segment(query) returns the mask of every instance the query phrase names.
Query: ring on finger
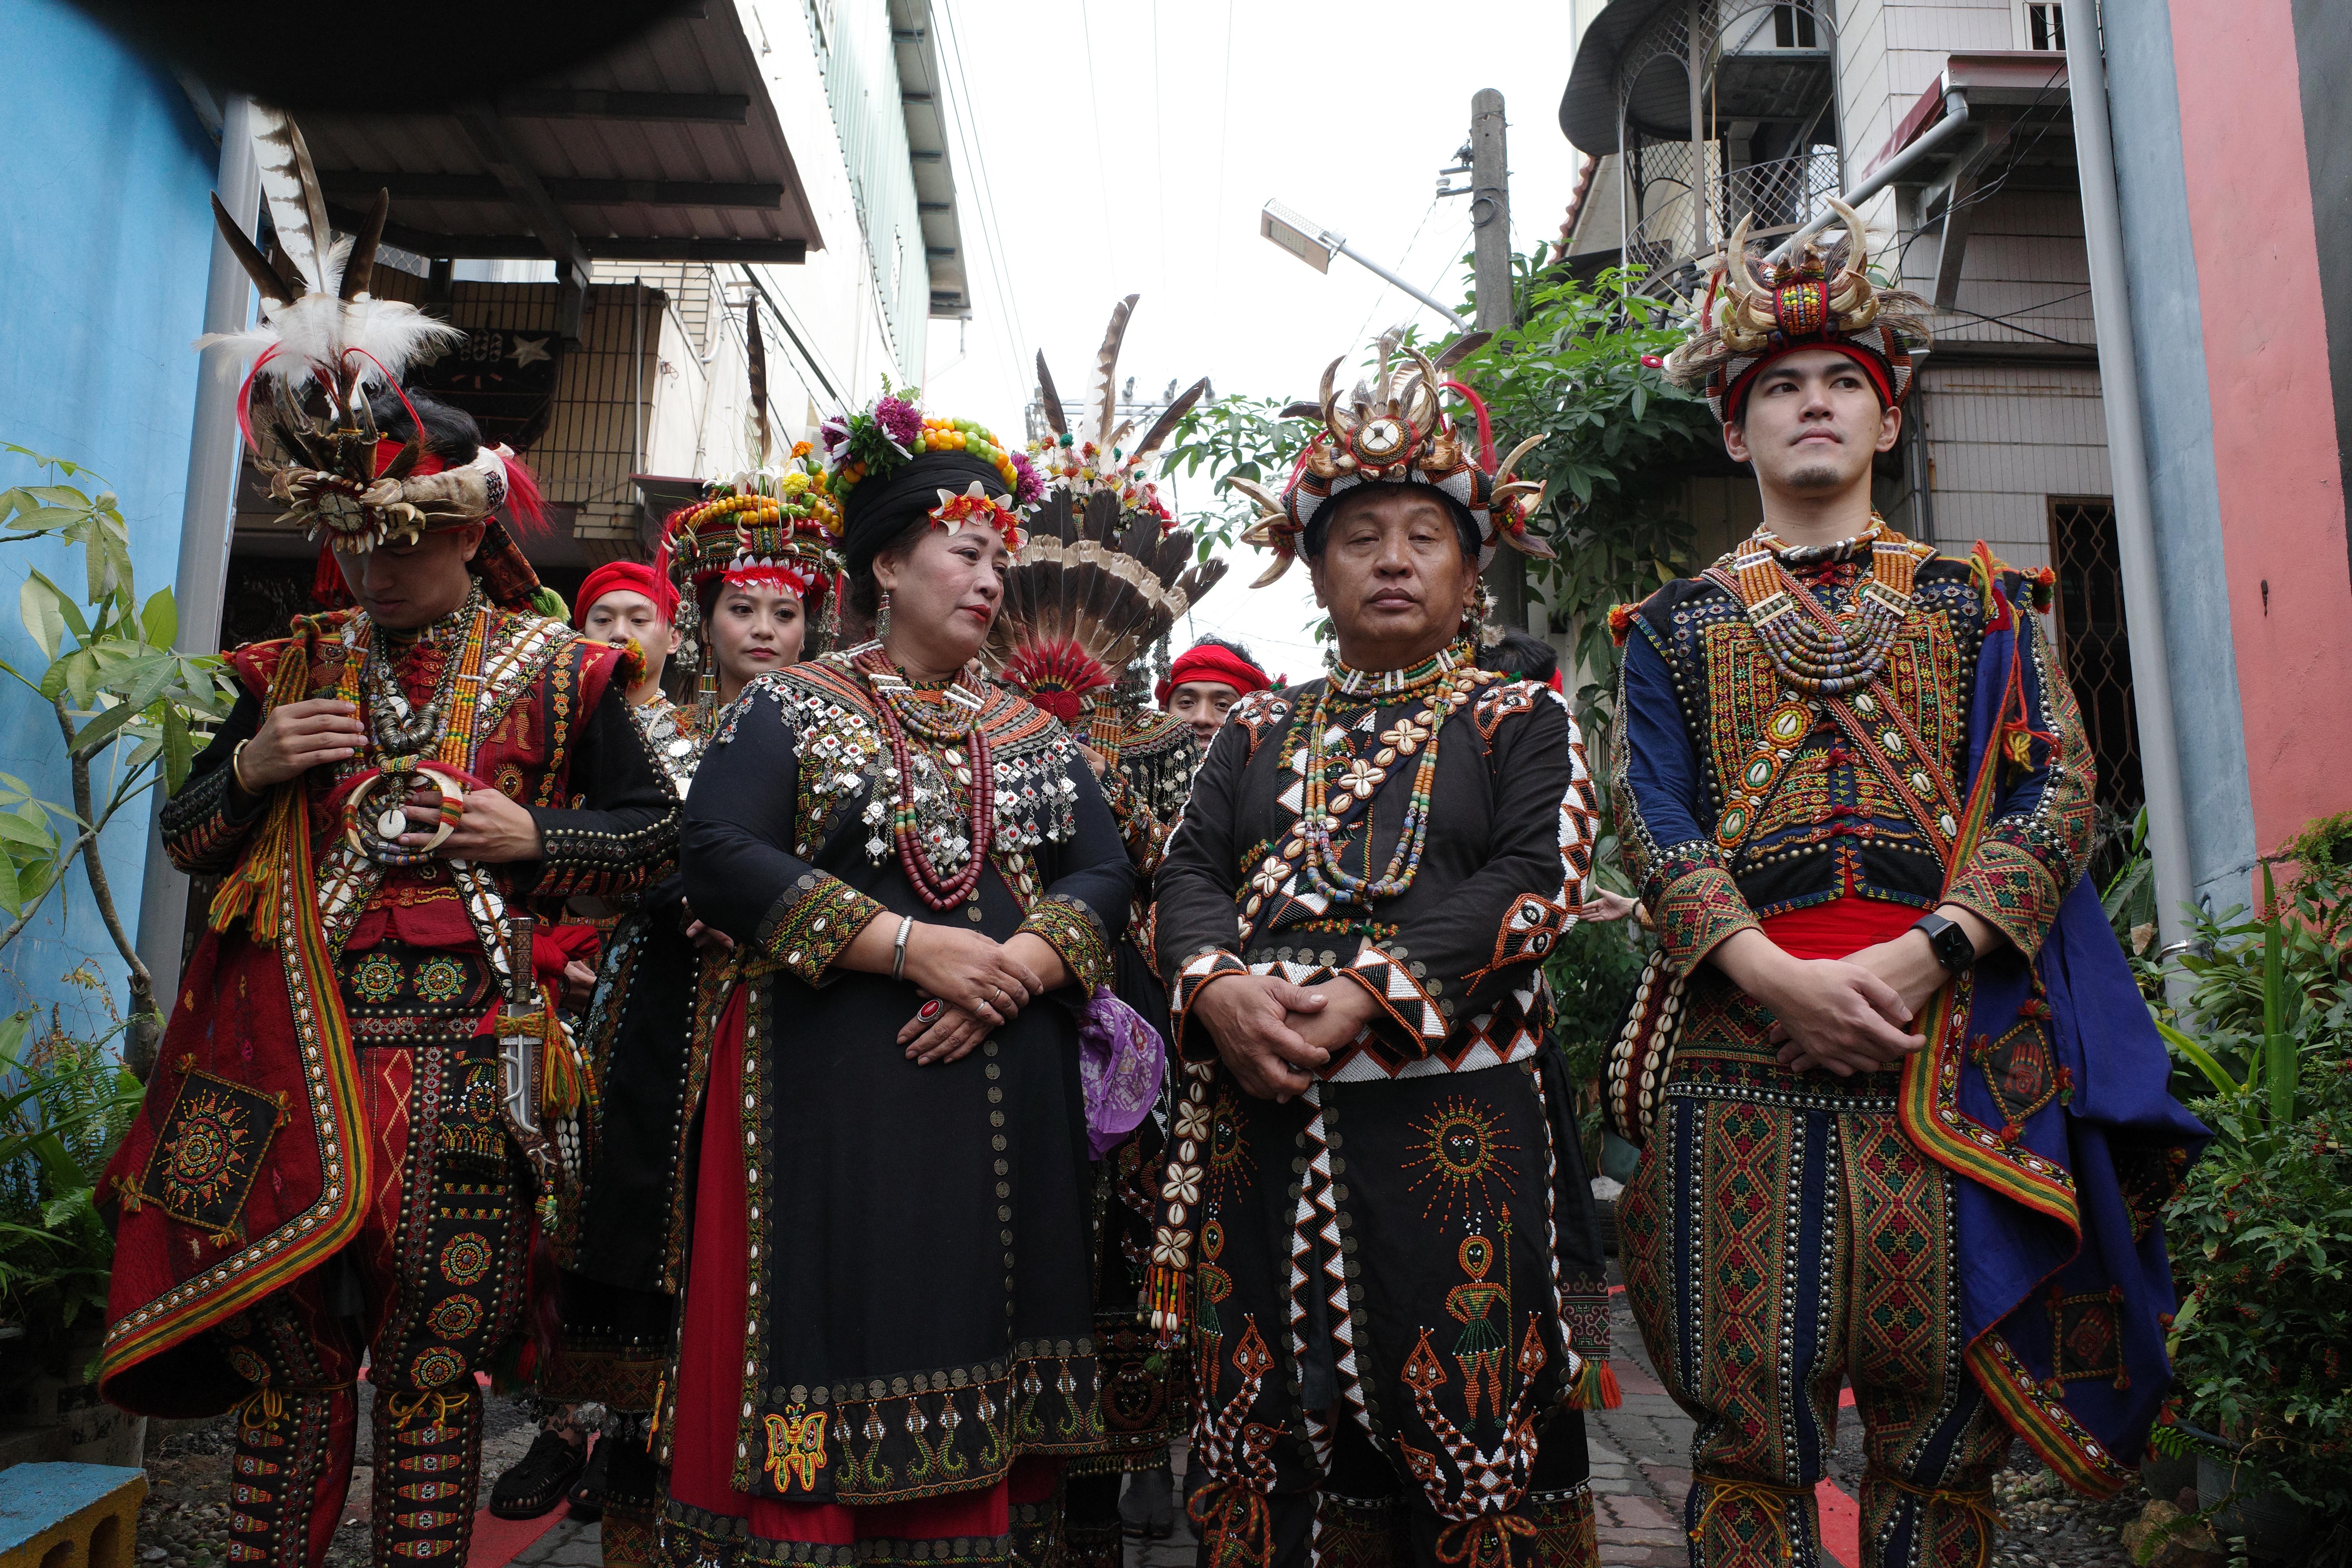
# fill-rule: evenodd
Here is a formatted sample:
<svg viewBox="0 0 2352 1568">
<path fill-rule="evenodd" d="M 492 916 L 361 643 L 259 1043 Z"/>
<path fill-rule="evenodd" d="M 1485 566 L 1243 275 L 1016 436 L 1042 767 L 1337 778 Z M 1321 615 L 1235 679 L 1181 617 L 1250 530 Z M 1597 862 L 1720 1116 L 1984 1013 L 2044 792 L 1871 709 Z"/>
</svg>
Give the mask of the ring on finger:
<svg viewBox="0 0 2352 1568">
<path fill-rule="evenodd" d="M 919 1018 L 926 1022 L 936 1019 L 941 1010 L 941 1003 L 935 998 L 922 1004 L 919 1010 Z"/>
</svg>

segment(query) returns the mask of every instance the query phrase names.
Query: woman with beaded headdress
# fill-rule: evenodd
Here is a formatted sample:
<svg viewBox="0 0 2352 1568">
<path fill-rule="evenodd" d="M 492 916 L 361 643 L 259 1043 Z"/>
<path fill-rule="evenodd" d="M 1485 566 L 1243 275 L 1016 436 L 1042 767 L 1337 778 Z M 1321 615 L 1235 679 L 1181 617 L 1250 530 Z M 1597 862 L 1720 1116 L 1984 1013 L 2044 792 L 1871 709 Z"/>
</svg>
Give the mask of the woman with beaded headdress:
<svg viewBox="0 0 2352 1568">
<path fill-rule="evenodd" d="M 695 912 L 735 940 L 738 982 L 712 1028 L 707 1059 L 677 1375 L 662 1436 L 672 1471 L 663 1538 L 673 1559 L 1003 1562 L 1043 1551 L 1061 1460 L 1101 1444 L 1087 1280 L 1078 1024 L 1125 923 L 1133 872 L 1095 778 L 1059 722 L 981 675 L 974 662 L 996 617 L 1035 476 L 979 425 L 929 415 L 908 395 L 891 395 L 823 429 L 853 609 L 876 626 L 872 641 L 753 679 L 722 716 L 689 797 L 682 864 Z"/>
<path fill-rule="evenodd" d="M 1580 1408 L 1608 1403 L 1606 1289 L 1564 1068 L 1548 1043 L 1542 961 L 1581 914 L 1597 806 L 1574 724 L 1558 693 L 1478 668 L 1477 575 L 1499 542 L 1548 556 L 1526 522 L 1543 489 L 1512 474 L 1527 446 L 1497 463 L 1484 427 L 1475 443 L 1444 411 L 1441 373 L 1415 352 L 1343 402 L 1325 372 L 1319 433 L 1280 493 L 1237 481 L 1265 512 L 1248 536 L 1276 553 L 1269 582 L 1303 553 L 1336 636 L 1327 679 L 1243 697 L 1212 742 L 1157 877 L 1157 942 L 1183 1076 L 1154 1248 L 1149 1306 L 1163 1335 L 1190 1331 L 1196 1396 L 1190 1463 L 1205 1473 L 1188 1503 L 1210 1564 L 1255 1568 L 1307 1561 L 1591 1564 L 1596 1551 Z"/>
<path fill-rule="evenodd" d="M 614 1566 L 649 1562 L 663 1486 L 647 1443 L 656 1386 L 670 1357 L 683 1197 L 678 1184 L 689 1117 L 690 1037 L 707 960 L 714 973 L 732 942 L 687 906 L 682 877 L 674 872 L 635 900 L 610 929 L 584 1034 L 599 1103 L 589 1129 L 585 1179 L 554 1238 L 563 1282 L 563 1343 L 540 1376 L 541 1396 L 566 1409 L 590 1401 L 603 1407 L 602 1436 L 584 1469 L 576 1430 L 554 1422 L 495 1490 L 490 1507 L 504 1517 L 536 1517 L 570 1491 L 576 1507 L 601 1508 L 604 1561 Z M 838 570 L 838 515 L 805 443 L 782 463 L 711 484 L 704 500 L 671 517 L 652 564 L 614 562 L 593 572 L 581 589 L 583 628 L 649 650 L 630 712 L 681 801 L 699 763 L 711 716 L 759 676 L 792 664 L 808 652 Z M 688 652 L 692 706 L 675 708 L 658 688 L 663 658 Z"/>
<path fill-rule="evenodd" d="M 2200 1129 L 2165 1092 L 2168 1059 L 2084 871 L 2093 835 L 2093 757 L 2072 693 L 2030 611 L 2046 605 L 2051 574 L 2009 568 L 1979 543 L 1962 560 L 1906 537 L 1872 509 L 1873 458 L 1895 447 L 1927 336 L 1924 300 L 1873 283 L 1860 216 L 1834 202 L 1842 232 L 1759 265 L 1737 226 L 1669 376 L 1708 399 L 1730 457 L 1754 466 L 1763 522 L 1713 565 L 1611 616 L 1623 651 L 1612 790 L 1626 864 L 1661 941 L 1610 1066 L 1610 1120 L 1644 1150 L 1620 1208 L 1629 1298 L 1662 1381 L 1697 1423 L 1686 1515 L 1695 1564 L 1815 1562 L 1822 1545 L 1814 1497 L 1847 1382 L 1864 1430 L 1863 1563 L 1960 1566 L 1993 1556 L 1993 1481 L 2017 1433 L 2063 1480 L 2102 1494 L 2127 1483 L 2169 1379 L 2161 1326 L 2173 1302 L 2158 1213 Z"/>
</svg>

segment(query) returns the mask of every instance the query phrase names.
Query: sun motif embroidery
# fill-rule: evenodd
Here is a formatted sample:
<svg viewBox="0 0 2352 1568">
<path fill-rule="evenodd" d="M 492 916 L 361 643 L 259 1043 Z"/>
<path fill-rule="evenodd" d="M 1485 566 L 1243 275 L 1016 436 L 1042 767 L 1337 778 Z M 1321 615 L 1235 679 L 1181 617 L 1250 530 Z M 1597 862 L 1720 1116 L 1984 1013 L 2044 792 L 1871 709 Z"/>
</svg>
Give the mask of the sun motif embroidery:
<svg viewBox="0 0 2352 1568">
<path fill-rule="evenodd" d="M 434 1308 L 427 1316 L 427 1325 L 438 1337 L 452 1340 L 463 1338 L 478 1326 L 482 1317 L 481 1302 L 469 1294 L 459 1293 L 446 1298 Z"/>
<path fill-rule="evenodd" d="M 478 1233 L 467 1232 L 454 1237 L 444 1246 L 439 1261 L 444 1279 L 459 1286 L 470 1285 L 483 1278 L 490 1267 L 491 1250 L 487 1237 Z"/>
<path fill-rule="evenodd" d="M 226 1236 L 236 1230 L 248 1194 L 263 1168 L 263 1155 L 286 1113 L 277 1098 L 184 1065 L 184 1080 L 160 1131 L 142 1180 L 142 1196 L 177 1221 Z"/>
<path fill-rule="evenodd" d="M 1452 1224 L 1458 1211 L 1465 1219 L 1496 1210 L 1494 1184 L 1501 1178 L 1497 1163 L 1519 1152 L 1489 1112 L 1470 1101 L 1457 1097 L 1448 1100 L 1413 1127 L 1412 1156 L 1404 1163 L 1412 1176 L 1409 1190 L 1425 1193 L 1423 1216 Z"/>
<path fill-rule="evenodd" d="M 795 1482 L 803 1491 L 815 1489 L 817 1472 L 827 1467 L 824 1438 L 827 1412 L 807 1412 L 797 1403 L 782 1414 L 768 1415 L 764 1419 L 767 1440 L 766 1472 L 776 1477 L 779 1489 L 789 1489 Z"/>
<path fill-rule="evenodd" d="M 1221 1089 L 1212 1112 L 1209 1142 L 1209 1174 L 1212 1192 L 1219 1194 L 1241 1190 L 1255 1178 L 1255 1163 L 1248 1151 L 1244 1131 L 1244 1112 L 1237 1096 L 1229 1089 Z"/>
</svg>

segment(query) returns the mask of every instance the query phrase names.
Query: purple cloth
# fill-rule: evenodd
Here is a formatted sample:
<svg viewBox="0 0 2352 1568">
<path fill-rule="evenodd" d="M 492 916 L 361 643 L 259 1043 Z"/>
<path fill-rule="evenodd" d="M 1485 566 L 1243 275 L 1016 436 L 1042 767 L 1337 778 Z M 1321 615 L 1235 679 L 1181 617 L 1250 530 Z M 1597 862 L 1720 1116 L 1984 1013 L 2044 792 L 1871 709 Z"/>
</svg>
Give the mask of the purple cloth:
<svg viewBox="0 0 2352 1568">
<path fill-rule="evenodd" d="M 1080 1067 L 1091 1159 L 1100 1161 L 1144 1120 L 1157 1101 L 1165 1068 L 1165 1047 L 1160 1037 L 1141 1016 L 1105 986 L 1095 989 L 1079 1028 Z"/>
</svg>

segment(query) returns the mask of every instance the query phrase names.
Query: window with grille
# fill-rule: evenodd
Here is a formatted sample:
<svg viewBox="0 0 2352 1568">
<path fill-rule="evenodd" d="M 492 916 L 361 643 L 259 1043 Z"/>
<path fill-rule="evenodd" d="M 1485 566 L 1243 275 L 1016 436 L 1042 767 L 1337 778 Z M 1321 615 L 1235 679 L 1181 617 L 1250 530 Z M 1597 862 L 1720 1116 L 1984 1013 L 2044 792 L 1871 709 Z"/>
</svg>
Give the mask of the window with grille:
<svg viewBox="0 0 2352 1568">
<path fill-rule="evenodd" d="M 1813 48 L 1818 47 L 1815 17 L 1809 0 L 1797 0 L 1797 3 L 1778 4 L 1773 7 L 1776 47 L 1785 48 Z"/>
<path fill-rule="evenodd" d="M 2029 42 L 2031 49 L 2045 51 L 2063 51 L 2065 47 L 2063 5 L 2059 0 L 2030 0 L 2026 7 Z"/>
<path fill-rule="evenodd" d="M 2050 498 L 2049 506 L 2051 545 L 2056 580 L 2052 626 L 2057 656 L 2080 706 L 2097 765 L 2097 802 L 2102 813 L 2126 831 L 2145 801 L 2133 700 L 2127 633 L 2114 506 L 2110 498 Z"/>
</svg>

